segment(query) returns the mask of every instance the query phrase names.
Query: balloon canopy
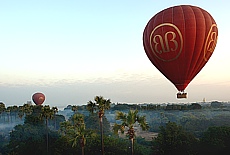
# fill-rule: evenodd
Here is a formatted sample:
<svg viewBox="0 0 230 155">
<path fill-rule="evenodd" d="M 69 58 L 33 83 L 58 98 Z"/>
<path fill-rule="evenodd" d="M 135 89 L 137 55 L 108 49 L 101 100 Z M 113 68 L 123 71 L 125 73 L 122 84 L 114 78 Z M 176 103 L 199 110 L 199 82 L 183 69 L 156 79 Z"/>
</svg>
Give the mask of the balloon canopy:
<svg viewBox="0 0 230 155">
<path fill-rule="evenodd" d="M 147 24 L 144 30 L 143 37 L 143 45 L 146 53 L 148 57 L 154 66 L 170 81 L 174 84 L 178 91 L 183 92 L 192 79 L 197 75 L 207 62 L 211 56 L 215 48 L 217 41 L 218 31 L 216 23 L 211 15 L 206 11 L 201 8 L 195 6 L 187 5 L 182 5 L 178 6 L 171 7 L 161 11 L 151 18 Z"/>
<path fill-rule="evenodd" d="M 39 105 L 43 104 L 43 103 L 45 100 L 45 95 L 42 93 L 36 93 L 34 94 L 33 94 L 32 98 L 33 102 L 37 105 Z"/>
</svg>

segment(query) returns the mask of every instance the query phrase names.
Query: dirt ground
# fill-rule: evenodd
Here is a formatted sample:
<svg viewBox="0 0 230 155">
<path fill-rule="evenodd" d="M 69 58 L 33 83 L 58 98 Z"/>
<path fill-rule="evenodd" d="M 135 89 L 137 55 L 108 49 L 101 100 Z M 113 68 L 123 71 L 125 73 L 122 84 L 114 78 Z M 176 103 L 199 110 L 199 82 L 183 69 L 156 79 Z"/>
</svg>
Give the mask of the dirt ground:
<svg viewBox="0 0 230 155">
<path fill-rule="evenodd" d="M 145 138 L 146 141 L 151 141 L 152 139 L 157 137 L 158 133 L 145 131 L 139 131 L 137 132 L 136 133 L 136 137 L 140 137 Z"/>
<path fill-rule="evenodd" d="M 136 126 L 134 126 L 135 133 L 136 137 L 140 137 L 145 138 L 146 141 L 151 141 L 152 139 L 157 137 L 158 133 L 146 131 L 142 131 L 140 127 Z M 127 128 L 124 134 L 123 134 L 119 132 L 119 137 L 124 138 L 126 138 L 126 134 L 128 129 Z"/>
</svg>

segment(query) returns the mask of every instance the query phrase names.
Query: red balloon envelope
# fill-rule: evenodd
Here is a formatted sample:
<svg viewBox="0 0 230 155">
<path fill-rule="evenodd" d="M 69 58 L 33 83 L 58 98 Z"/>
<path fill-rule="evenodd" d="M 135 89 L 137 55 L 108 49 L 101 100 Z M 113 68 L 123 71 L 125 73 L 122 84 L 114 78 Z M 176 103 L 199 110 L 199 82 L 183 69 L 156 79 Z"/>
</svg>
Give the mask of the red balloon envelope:
<svg viewBox="0 0 230 155">
<path fill-rule="evenodd" d="M 37 105 L 41 105 L 45 100 L 45 95 L 42 93 L 36 93 L 34 94 L 33 94 L 32 98 L 33 102 Z"/>
<path fill-rule="evenodd" d="M 200 71 L 209 59 L 214 51 L 217 41 L 218 31 L 216 23 L 210 14 L 206 11 L 198 7 L 189 5 L 182 5 L 168 8 L 158 13 L 150 19 L 145 28 L 143 35 L 143 43 L 145 51 L 148 57 L 152 63 L 166 78 L 172 82 L 179 91 L 183 92 L 187 86 L 191 81 Z"/>
</svg>

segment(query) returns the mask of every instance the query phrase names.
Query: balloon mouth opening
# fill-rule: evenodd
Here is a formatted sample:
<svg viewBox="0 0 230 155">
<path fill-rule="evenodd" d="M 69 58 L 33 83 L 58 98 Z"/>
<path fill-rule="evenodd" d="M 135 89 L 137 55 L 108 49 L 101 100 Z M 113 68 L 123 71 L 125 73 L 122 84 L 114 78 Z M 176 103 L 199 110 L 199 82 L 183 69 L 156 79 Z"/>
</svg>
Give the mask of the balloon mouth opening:
<svg viewBox="0 0 230 155">
<path fill-rule="evenodd" d="M 183 92 L 178 92 L 177 95 L 177 99 L 182 99 L 187 98 L 187 93 Z"/>
</svg>

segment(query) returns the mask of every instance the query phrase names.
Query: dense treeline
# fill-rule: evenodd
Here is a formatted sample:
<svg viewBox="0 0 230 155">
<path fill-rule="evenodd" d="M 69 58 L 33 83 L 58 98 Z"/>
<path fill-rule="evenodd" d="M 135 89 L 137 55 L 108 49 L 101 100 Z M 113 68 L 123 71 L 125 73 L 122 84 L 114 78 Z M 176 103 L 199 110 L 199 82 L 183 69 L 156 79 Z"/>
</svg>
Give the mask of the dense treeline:
<svg viewBox="0 0 230 155">
<path fill-rule="evenodd" d="M 211 126 L 230 126 L 230 105 L 226 103 L 217 102 L 217 101 L 210 102 L 212 103 L 202 105 L 197 103 L 187 104 L 169 104 L 165 105 L 155 104 L 139 104 L 141 105 L 133 104 L 113 104 L 110 109 L 105 114 L 109 122 L 115 123 L 115 115 L 116 111 L 121 111 L 128 112 L 129 109 L 137 109 L 141 115 L 145 115 L 148 123 L 150 127 L 149 131 L 154 132 L 159 132 L 159 127 L 164 125 L 168 122 L 174 122 L 182 126 L 185 130 L 193 133 L 198 137 Z M 81 105 L 83 106 L 79 106 L 79 110 L 87 115 L 85 112 L 85 105 Z M 67 106 L 66 111 L 69 110 Z"/>
<path fill-rule="evenodd" d="M 196 103 L 187 105 L 183 105 L 169 104 L 164 106 L 160 105 L 147 104 L 143 105 L 119 104 L 111 104 L 111 107 L 103 112 L 102 119 L 103 120 L 104 146 L 105 154 L 130 154 L 130 144 L 128 138 L 122 139 L 112 132 L 111 124 L 120 122 L 115 120 L 116 112 L 120 110 L 127 114 L 130 109 L 136 109 L 140 115 L 144 115 L 150 128 L 149 131 L 157 132 L 158 136 L 151 141 L 147 141 L 140 137 L 135 137 L 134 150 L 134 154 L 141 154 L 146 155 L 151 154 L 155 155 L 186 154 L 196 155 L 205 154 L 230 154 L 230 115 L 228 106 L 220 102 L 213 102 L 207 105 L 201 105 Z M 67 106 L 64 111 L 58 111 L 57 107 L 41 106 L 35 106 L 27 104 L 18 107 L 16 106 L 5 107 L 4 103 L 0 103 L 0 153 L 5 154 L 74 154 L 80 154 L 84 151 L 85 154 L 101 154 L 100 127 L 100 119 L 98 119 L 98 113 L 90 113 L 87 105 L 77 106 Z"/>
</svg>

